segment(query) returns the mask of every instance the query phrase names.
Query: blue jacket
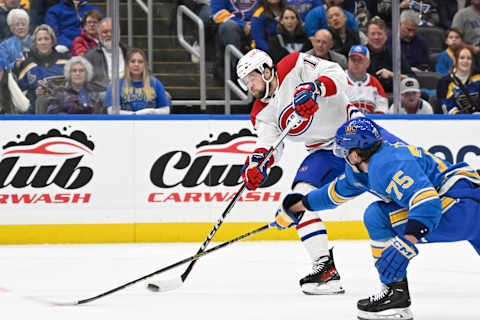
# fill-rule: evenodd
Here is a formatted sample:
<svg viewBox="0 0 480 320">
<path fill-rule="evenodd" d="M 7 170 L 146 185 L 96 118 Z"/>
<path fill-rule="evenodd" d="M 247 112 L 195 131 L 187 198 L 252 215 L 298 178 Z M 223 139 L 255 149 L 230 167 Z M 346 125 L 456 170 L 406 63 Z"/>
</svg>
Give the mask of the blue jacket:
<svg viewBox="0 0 480 320">
<path fill-rule="evenodd" d="M 324 1 L 320 0 L 287 0 L 287 4 L 291 7 L 295 8 L 299 14 L 303 22 L 304 20 L 305 22 L 306 15 L 307 15 L 309 11 L 318 6 L 322 6 Z"/>
<path fill-rule="evenodd" d="M 76 9 L 73 4 L 72 0 L 61 0 L 58 4 L 51 7 L 47 12 L 45 16 L 45 23 L 52 27 L 56 35 L 58 44 L 64 45 L 70 49 L 74 38 L 80 35 L 82 30 L 81 24 L 81 20 L 84 17 L 85 13 L 91 10 L 97 10 L 101 12 L 98 7 L 87 3 L 87 0 L 81 0 L 78 8 Z"/>
<path fill-rule="evenodd" d="M 415 35 L 411 42 L 407 42 L 401 39 L 401 53 L 402 57 L 405 57 L 410 67 L 416 67 L 423 70 L 427 68 L 424 67 L 430 68 L 430 59 L 429 57 L 430 53 L 427 41 L 423 36 L 419 35 Z M 386 45 L 387 47 L 392 48 L 392 36 L 393 35 L 389 34 Z"/>
<path fill-rule="evenodd" d="M 211 10 L 215 23 L 220 24 L 230 19 L 234 21 L 242 27 L 248 22 L 249 22 L 253 14 L 258 6 L 258 0 L 211 0 Z"/>
<path fill-rule="evenodd" d="M 264 7 L 259 7 L 252 16 L 251 21 L 252 48 L 256 48 L 268 52 L 269 48 L 268 39 L 272 36 L 277 34 L 277 21 L 273 20 L 267 19 L 264 14 Z"/>
<path fill-rule="evenodd" d="M 24 41 L 21 40 L 15 36 L 9 38 L 0 43 L 0 58 L 6 61 L 10 69 L 14 69 L 13 68 L 17 59 L 23 51 L 30 51 L 30 47 L 32 46 L 32 38 L 29 34 Z"/>
<path fill-rule="evenodd" d="M 440 53 L 438 57 L 436 65 L 436 72 L 442 74 L 440 75 L 446 76 L 449 72 L 451 68 L 453 65 L 454 54 L 453 53 L 450 49 L 447 49 Z"/>
<path fill-rule="evenodd" d="M 440 80 L 439 86 L 443 87 L 442 88 L 442 95 L 446 88 L 445 97 L 441 97 L 439 100 L 442 108 L 446 110 L 448 114 L 467 113 L 474 111 L 471 106 L 470 101 L 466 96 L 465 92 L 461 88 L 455 84 L 450 76 L 446 76 Z M 480 107 L 480 73 L 475 75 L 471 76 L 465 85 L 465 88 L 471 99 L 475 105 L 476 110 Z"/>
<path fill-rule="evenodd" d="M 22 91 L 27 91 L 26 95 L 31 104 L 29 111 L 33 113 L 36 99 L 36 95 L 35 91 L 38 86 L 38 81 L 48 77 L 62 75 L 64 70 L 64 64 L 69 60 L 69 55 L 64 53 L 57 53 L 54 49 L 50 56 L 46 57 L 40 57 L 33 51 L 30 52 L 30 57 L 23 62 L 20 67 L 16 70 L 18 75 L 18 85 Z"/>
<path fill-rule="evenodd" d="M 0 6 L 0 42 L 9 38 L 13 35 L 7 23 L 7 17 L 10 11 L 4 6 Z M 33 33 L 34 28 L 39 24 L 40 24 L 40 22 L 37 15 L 35 11 L 26 9 L 21 6 L 19 8 L 23 9 L 28 13 L 30 21 L 30 33 Z M 38 1 L 40 0 L 35 0 Z"/>
<path fill-rule="evenodd" d="M 325 6 L 314 7 L 306 16 L 305 21 L 305 29 L 308 37 L 312 37 L 317 30 L 324 29 L 330 29 L 327 22 L 327 18 Z M 347 16 L 346 27 L 358 31 L 358 26 L 354 16 L 350 11 L 344 10 L 345 15 Z"/>
</svg>

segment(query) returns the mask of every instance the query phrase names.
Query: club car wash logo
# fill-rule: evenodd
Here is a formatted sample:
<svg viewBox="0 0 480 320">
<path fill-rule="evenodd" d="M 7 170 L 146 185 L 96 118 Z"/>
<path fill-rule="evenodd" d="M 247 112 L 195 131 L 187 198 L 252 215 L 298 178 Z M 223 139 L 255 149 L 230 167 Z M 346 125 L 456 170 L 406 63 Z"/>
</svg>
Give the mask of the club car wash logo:
<svg viewBox="0 0 480 320">
<path fill-rule="evenodd" d="M 228 202 L 234 197 L 238 188 L 230 188 L 231 192 L 224 192 L 225 187 L 238 187 L 243 183 L 241 170 L 247 157 L 254 150 L 257 136 L 247 129 L 243 129 L 234 135 L 226 132 L 220 133 L 214 141 L 203 141 L 195 146 L 196 152 L 192 154 L 183 150 L 175 150 L 167 152 L 159 157 L 154 163 L 150 172 L 150 179 L 152 183 L 163 191 L 149 194 L 147 202 Z M 256 190 L 243 193 L 239 201 L 280 201 L 281 192 L 270 192 L 263 190 L 274 185 L 282 178 L 282 170 L 279 166 L 270 167 L 268 177 L 264 184 Z M 194 187 L 196 192 L 188 192 Z"/>
<path fill-rule="evenodd" d="M 0 204 L 11 204 L 16 205 L 31 204 L 89 203 L 91 197 L 91 193 L 79 193 L 78 189 L 84 187 L 92 180 L 93 170 L 86 165 L 94 149 L 94 143 L 88 139 L 84 132 L 76 130 L 68 134 L 69 129 L 65 127 L 62 134 L 58 129 L 51 129 L 45 134 L 40 134 L 33 132 L 27 134 L 24 138 L 20 135 L 16 136 L 17 140 L 9 142 L 2 146 L 0 162 Z"/>
</svg>

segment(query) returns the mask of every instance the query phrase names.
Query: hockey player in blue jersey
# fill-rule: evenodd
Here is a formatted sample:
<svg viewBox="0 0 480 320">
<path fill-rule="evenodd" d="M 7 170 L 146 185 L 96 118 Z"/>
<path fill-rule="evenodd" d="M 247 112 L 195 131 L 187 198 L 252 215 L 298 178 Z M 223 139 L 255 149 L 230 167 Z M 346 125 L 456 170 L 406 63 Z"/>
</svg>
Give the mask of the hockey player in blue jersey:
<svg viewBox="0 0 480 320">
<path fill-rule="evenodd" d="M 365 192 L 370 192 L 383 199 L 371 204 L 364 213 L 364 222 L 371 240 L 372 253 L 383 287 L 382 291 L 368 298 L 359 300 L 357 306 L 359 310 L 358 318 L 364 320 L 400 319 L 404 320 L 413 319 L 409 306 L 411 305 L 407 280 L 407 265 L 419 252 L 416 245 L 423 243 L 438 242 L 469 241 L 480 256 L 480 176 L 464 162 L 453 165 L 418 147 L 399 143 L 391 144 L 383 140 L 375 123 L 367 118 L 357 118 L 347 122 L 337 130 L 335 154 L 345 159 L 347 163 L 345 173 L 327 185 L 304 196 L 300 194 L 288 194 L 283 201 L 281 208 L 277 211 L 275 223 L 280 230 L 295 225 L 306 210 L 315 211 L 333 208 Z"/>
</svg>

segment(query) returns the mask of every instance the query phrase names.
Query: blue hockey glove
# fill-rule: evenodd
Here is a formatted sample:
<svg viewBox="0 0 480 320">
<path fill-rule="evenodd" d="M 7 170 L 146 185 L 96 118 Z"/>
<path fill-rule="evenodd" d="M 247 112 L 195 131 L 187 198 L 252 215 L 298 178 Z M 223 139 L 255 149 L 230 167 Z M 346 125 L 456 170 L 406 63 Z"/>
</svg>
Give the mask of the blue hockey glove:
<svg viewBox="0 0 480 320">
<path fill-rule="evenodd" d="M 301 117 L 306 118 L 310 118 L 319 108 L 318 104 L 316 103 L 317 89 L 315 82 L 306 82 L 298 85 L 296 88 L 294 95 L 294 100 L 295 110 Z"/>
<path fill-rule="evenodd" d="M 242 178 L 246 185 L 247 189 L 252 191 L 257 189 L 260 185 L 264 183 L 268 176 L 267 169 L 272 165 L 274 161 L 273 156 L 270 156 L 269 160 L 261 167 L 258 166 L 268 152 L 265 148 L 257 148 L 246 160 L 245 164 L 241 170 L 242 174 Z"/>
<path fill-rule="evenodd" d="M 405 277 L 408 264 L 412 258 L 418 254 L 418 250 L 414 244 L 402 236 L 398 235 L 390 240 L 388 245 L 384 250 L 375 265 L 383 281 L 387 281 L 387 283 L 395 282 Z"/>
<path fill-rule="evenodd" d="M 305 211 L 295 212 L 288 210 L 290 207 L 303 199 L 303 195 L 298 193 L 293 193 L 287 195 L 282 202 L 281 206 L 277 211 L 275 215 L 275 220 L 272 225 L 276 227 L 280 230 L 291 227 L 293 225 L 297 225 L 302 217 Z"/>
</svg>

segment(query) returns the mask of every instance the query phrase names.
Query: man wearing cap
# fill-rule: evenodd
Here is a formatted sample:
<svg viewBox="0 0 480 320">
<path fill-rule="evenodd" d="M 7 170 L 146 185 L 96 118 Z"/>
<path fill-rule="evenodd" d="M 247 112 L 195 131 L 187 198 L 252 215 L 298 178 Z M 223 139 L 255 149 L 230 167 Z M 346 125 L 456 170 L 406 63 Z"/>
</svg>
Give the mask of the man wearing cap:
<svg viewBox="0 0 480 320">
<path fill-rule="evenodd" d="M 379 80 L 374 76 L 368 73 L 367 70 L 370 64 L 370 54 L 368 48 L 362 45 L 355 45 L 357 46 L 352 46 L 349 52 L 348 63 L 347 76 L 349 87 L 349 91 L 347 94 L 351 103 L 361 110 L 364 114 L 368 114 L 372 113 L 381 114 L 387 113 L 388 105 L 388 100 L 385 92 Z"/>
<path fill-rule="evenodd" d="M 433 109 L 430 103 L 426 101 L 421 98 L 421 93 L 419 83 L 415 78 L 407 78 L 402 80 L 400 85 L 401 101 L 401 105 L 397 113 L 393 104 L 390 107 L 388 111 L 389 114 L 434 114 Z"/>
</svg>

